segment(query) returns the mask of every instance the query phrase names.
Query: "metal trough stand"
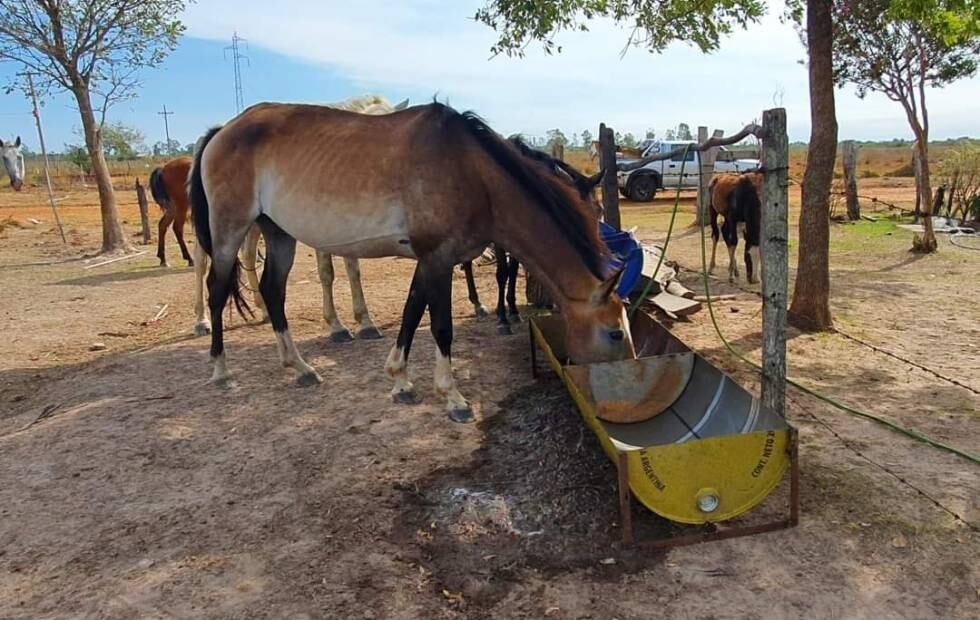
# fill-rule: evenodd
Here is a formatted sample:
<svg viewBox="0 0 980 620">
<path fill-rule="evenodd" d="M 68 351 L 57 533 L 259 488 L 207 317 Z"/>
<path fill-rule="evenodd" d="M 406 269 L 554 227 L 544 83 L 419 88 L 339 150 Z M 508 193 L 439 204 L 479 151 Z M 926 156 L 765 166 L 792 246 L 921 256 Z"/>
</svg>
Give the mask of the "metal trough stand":
<svg viewBox="0 0 980 620">
<path fill-rule="evenodd" d="M 568 365 L 564 342 L 564 322 L 559 314 L 531 318 L 531 360 L 535 376 L 539 349 L 562 379 L 584 419 L 618 469 L 623 544 L 633 544 L 630 498 L 634 497 L 653 512 L 672 521 L 706 526 L 702 532 L 641 543 L 656 547 L 669 547 L 747 535 L 796 526 L 799 512 L 797 442 L 796 430 L 781 416 L 763 406 L 750 393 L 690 349 L 650 317 L 638 312 L 630 325 L 639 359 L 578 366 Z M 782 520 L 757 526 L 721 528 L 715 525 L 745 513 L 767 498 L 790 469 L 790 515 Z"/>
</svg>

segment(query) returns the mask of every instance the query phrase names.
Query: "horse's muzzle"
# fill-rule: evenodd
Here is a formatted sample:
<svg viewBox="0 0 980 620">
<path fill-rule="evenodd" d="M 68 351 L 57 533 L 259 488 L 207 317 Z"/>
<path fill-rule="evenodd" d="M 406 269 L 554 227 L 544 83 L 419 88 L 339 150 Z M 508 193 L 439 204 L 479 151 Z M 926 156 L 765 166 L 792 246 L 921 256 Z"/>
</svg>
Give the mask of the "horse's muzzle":
<svg viewBox="0 0 980 620">
<path fill-rule="evenodd" d="M 23 181 L 18 179 L 14 179 L 16 180 L 11 180 L 11 187 L 16 191 L 21 191 L 21 190 L 23 186 Z"/>
</svg>

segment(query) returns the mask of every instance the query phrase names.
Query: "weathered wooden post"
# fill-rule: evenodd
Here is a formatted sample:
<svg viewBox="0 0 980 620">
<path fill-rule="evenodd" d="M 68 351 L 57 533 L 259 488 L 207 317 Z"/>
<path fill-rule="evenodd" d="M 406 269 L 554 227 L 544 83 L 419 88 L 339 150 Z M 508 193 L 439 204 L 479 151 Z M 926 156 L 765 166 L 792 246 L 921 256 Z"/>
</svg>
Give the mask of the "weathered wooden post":
<svg viewBox="0 0 980 620">
<path fill-rule="evenodd" d="M 847 216 L 849 220 L 860 220 L 860 209 L 858 199 L 857 177 L 856 170 L 858 155 L 858 147 L 855 141 L 849 140 L 842 143 L 842 154 Z"/>
<path fill-rule="evenodd" d="M 708 187 L 714 172 L 714 167 L 720 147 L 711 147 L 700 154 L 700 179 L 697 204 L 698 213 L 694 224 L 702 227 L 706 224 L 708 208 L 710 198 Z M 698 126 L 698 144 L 705 144 L 708 139 L 708 128 L 704 126 Z M 713 137 L 720 138 L 725 134 L 720 130 L 713 131 Z"/>
<path fill-rule="evenodd" d="M 560 143 L 556 142 L 552 144 L 551 153 L 552 157 L 561 161 L 564 161 L 564 145 Z"/>
<path fill-rule="evenodd" d="M 150 244 L 151 236 L 148 215 L 148 206 L 145 189 L 141 184 L 138 177 L 136 180 L 136 190 L 141 220 L 142 228 L 143 244 L 146 245 Z"/>
<path fill-rule="evenodd" d="M 600 168 L 605 170 L 601 185 L 605 221 L 618 230 L 622 228 L 619 209 L 619 199 L 617 175 L 615 139 L 613 130 L 601 122 L 599 131 L 600 151 Z"/>
<path fill-rule="evenodd" d="M 785 415 L 787 297 L 788 281 L 788 143 L 785 108 L 775 108 L 763 112 L 762 163 L 765 169 L 764 182 L 765 196 L 763 201 L 761 247 L 761 266 L 763 305 L 762 388 L 761 392 L 763 404 L 781 415 Z"/>
</svg>

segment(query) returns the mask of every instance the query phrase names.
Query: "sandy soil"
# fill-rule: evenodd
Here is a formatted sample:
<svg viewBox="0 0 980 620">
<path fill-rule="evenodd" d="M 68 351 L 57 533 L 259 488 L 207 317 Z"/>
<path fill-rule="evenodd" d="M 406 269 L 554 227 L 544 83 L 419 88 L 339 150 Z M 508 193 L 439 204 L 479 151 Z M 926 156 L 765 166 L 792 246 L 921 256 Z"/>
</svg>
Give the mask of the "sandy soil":
<svg viewBox="0 0 980 620">
<path fill-rule="evenodd" d="M 291 372 L 279 368 L 270 327 L 234 321 L 226 343 L 239 386 L 229 392 L 207 385 L 206 340 L 190 338 L 192 274 L 187 268 L 158 269 L 153 253 L 104 267 L 84 269 L 99 240 L 94 193 L 75 193 L 60 203 L 71 243 L 63 248 L 40 191 L 15 195 L 0 189 L 0 220 L 16 219 L 0 233 L 0 556 L 0 618 L 745 618 L 980 618 L 979 535 L 949 513 L 980 523 L 980 468 L 790 392 L 789 417 L 801 432 L 803 519 L 794 530 L 655 553 L 619 549 L 613 470 L 555 378 L 529 379 L 526 327 L 510 338 L 496 336 L 492 321 L 471 319 L 460 274 L 455 291 L 455 366 L 460 388 L 474 403 L 480 423 L 464 426 L 449 423 L 431 387 L 434 347 L 423 322 L 410 368 L 425 401 L 415 406 L 393 405 L 382 363 L 394 336 L 413 264 L 402 260 L 366 261 L 362 266 L 369 305 L 385 340 L 334 345 L 325 339 L 312 252 L 303 249 L 291 276 L 288 311 L 299 347 L 326 379 L 317 389 L 295 388 Z M 905 236 L 865 246 L 848 227 L 834 227 L 834 311 L 840 328 L 978 388 L 976 276 L 980 258 L 944 243 L 938 255 L 912 261 Z M 790 333 L 791 375 L 853 405 L 865 408 L 974 452 L 980 447 L 980 397 L 839 336 Z M 738 295 L 718 306 L 722 328 L 739 350 L 759 354 L 759 301 L 755 295 L 714 280 L 713 291 Z M 721 349 L 704 312 L 670 327 L 753 390 L 759 382 Z M 639 224 L 642 238 L 662 237 L 668 204 L 660 200 L 652 206 L 624 207 L 624 222 Z M 691 270 L 699 261 L 698 238 L 682 225 L 669 254 Z M 646 536 L 679 531 L 637 507 L 633 519 Z M 755 523 L 781 508 L 783 489 L 742 521 Z M 338 269 L 339 309 L 350 320 L 344 269 Z M 128 193 L 121 193 L 128 230 L 135 232 L 138 218 Z M 487 304 L 493 299 L 492 271 L 480 269 L 479 286 Z"/>
</svg>

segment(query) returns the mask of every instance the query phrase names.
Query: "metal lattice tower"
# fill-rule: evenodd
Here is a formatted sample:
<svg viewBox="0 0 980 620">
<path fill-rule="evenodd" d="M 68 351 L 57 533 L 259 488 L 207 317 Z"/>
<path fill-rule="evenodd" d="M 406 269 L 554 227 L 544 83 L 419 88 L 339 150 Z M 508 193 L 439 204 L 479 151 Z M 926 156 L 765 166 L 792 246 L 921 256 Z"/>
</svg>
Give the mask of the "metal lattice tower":
<svg viewBox="0 0 980 620">
<path fill-rule="evenodd" d="M 243 60 L 250 65 L 249 57 L 242 52 L 240 44 L 244 44 L 245 50 L 248 47 L 247 40 L 239 37 L 236 30 L 232 39 L 232 45 L 224 48 L 225 52 L 231 50 L 234 68 L 236 103 L 236 111 L 240 113 L 244 108 L 244 100 L 241 69 L 240 63 Z"/>
</svg>

